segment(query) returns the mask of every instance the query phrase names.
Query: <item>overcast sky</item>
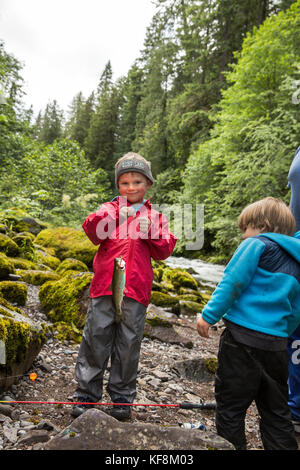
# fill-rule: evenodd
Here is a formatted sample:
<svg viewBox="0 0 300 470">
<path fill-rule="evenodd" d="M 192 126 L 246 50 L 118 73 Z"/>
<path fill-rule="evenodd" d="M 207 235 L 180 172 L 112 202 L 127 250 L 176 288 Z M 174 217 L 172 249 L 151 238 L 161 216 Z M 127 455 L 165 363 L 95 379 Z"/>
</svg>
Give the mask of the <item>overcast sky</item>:
<svg viewBox="0 0 300 470">
<path fill-rule="evenodd" d="M 86 98 L 97 87 L 100 76 L 107 62 L 111 61 L 114 80 L 126 74 L 142 49 L 146 31 L 155 12 L 155 8 L 151 0 L 0 0 L 0 39 L 4 41 L 6 51 L 16 57 L 24 66 L 21 75 L 25 81 L 24 91 L 28 94 L 23 100 L 27 106 L 33 105 L 35 115 L 40 109 L 44 109 L 47 103 L 56 99 L 62 109 L 67 110 L 72 98 L 81 90 Z"/>
</svg>

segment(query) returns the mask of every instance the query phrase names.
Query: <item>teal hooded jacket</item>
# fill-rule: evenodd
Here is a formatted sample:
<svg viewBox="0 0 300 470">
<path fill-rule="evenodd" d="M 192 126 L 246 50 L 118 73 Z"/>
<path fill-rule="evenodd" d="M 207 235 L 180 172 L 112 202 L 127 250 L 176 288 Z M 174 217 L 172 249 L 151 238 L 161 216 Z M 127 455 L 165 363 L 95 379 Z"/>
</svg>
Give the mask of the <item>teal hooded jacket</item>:
<svg viewBox="0 0 300 470">
<path fill-rule="evenodd" d="M 264 233 L 254 237 L 248 238 L 240 244 L 224 271 L 223 277 L 202 312 L 202 316 L 209 324 L 216 324 L 222 317 L 241 326 L 257 331 L 281 337 L 287 337 L 291 335 L 300 323 L 300 231 L 293 236 L 274 233 Z"/>
</svg>

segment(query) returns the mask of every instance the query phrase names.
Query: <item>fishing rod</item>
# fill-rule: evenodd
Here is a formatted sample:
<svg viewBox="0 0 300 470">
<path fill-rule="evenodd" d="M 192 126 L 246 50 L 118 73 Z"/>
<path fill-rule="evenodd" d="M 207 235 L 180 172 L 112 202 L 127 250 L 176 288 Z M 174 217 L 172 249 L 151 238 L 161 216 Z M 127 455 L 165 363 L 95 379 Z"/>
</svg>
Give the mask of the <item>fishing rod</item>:
<svg viewBox="0 0 300 470">
<path fill-rule="evenodd" d="M 0 400 L 0 404 L 36 404 L 59 405 L 72 405 L 70 406 L 79 405 L 106 406 L 118 406 L 155 407 L 169 407 L 185 409 L 209 409 L 211 410 L 216 409 L 216 402 L 208 402 L 206 403 L 202 401 L 199 403 L 181 402 L 183 403 L 172 404 L 142 403 L 109 403 L 91 402 L 55 401 L 40 401 L 18 400 Z"/>
</svg>

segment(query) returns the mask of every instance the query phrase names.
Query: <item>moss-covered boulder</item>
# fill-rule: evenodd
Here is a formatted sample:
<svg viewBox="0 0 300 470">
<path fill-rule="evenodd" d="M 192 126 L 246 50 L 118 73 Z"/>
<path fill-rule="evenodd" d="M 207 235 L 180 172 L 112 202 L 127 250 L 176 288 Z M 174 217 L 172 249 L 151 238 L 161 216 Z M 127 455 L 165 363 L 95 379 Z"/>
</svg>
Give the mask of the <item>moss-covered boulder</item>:
<svg viewBox="0 0 300 470">
<path fill-rule="evenodd" d="M 11 230 L 15 232 L 28 232 L 36 235 L 42 230 L 47 228 L 47 225 L 39 220 L 30 216 L 27 212 L 23 210 L 18 208 L 13 207 L 8 209 L 7 209 L 0 212 L 0 222 L 7 226 Z"/>
<path fill-rule="evenodd" d="M 14 264 L 13 263 L 10 258 L 5 255 L 5 254 L 0 252 L 0 281 L 8 278 L 9 274 L 14 274 L 15 272 Z"/>
<path fill-rule="evenodd" d="M 59 265 L 61 261 L 57 256 L 56 258 L 54 250 L 48 248 L 44 248 L 38 247 L 36 246 L 35 256 L 34 258 L 36 263 L 41 270 L 43 266 L 49 269 L 56 270 Z"/>
<path fill-rule="evenodd" d="M 71 271 L 83 272 L 87 272 L 90 270 L 89 269 L 86 264 L 79 260 L 72 258 L 66 258 L 65 260 L 61 262 L 59 266 L 57 267 L 56 272 L 57 273 L 62 276 Z"/>
<path fill-rule="evenodd" d="M 1 304 L 0 298 L 0 345 L 1 349 L 0 378 L 0 392 L 8 390 L 12 384 L 17 382 L 30 368 L 34 360 L 40 351 L 47 338 L 47 327 L 31 320 L 14 309 Z"/>
<path fill-rule="evenodd" d="M 173 285 L 175 289 L 179 289 L 181 287 L 186 287 L 195 290 L 199 289 L 198 288 L 198 284 L 191 274 L 184 270 L 177 268 L 175 269 L 167 268 L 163 270 L 162 279 L 162 281 L 168 282 L 172 284 Z"/>
<path fill-rule="evenodd" d="M 22 280 L 28 284 L 39 286 L 49 281 L 54 281 L 60 279 L 60 275 L 52 271 L 36 270 L 24 270 L 17 269 L 16 274 L 20 276 Z"/>
<path fill-rule="evenodd" d="M 0 233 L 0 251 L 8 256 L 14 257 L 19 255 L 20 251 L 20 249 L 16 242 L 11 239 L 8 235 Z"/>
<path fill-rule="evenodd" d="M 79 260 L 86 264 L 90 268 L 92 267 L 93 259 L 98 249 L 98 247 L 92 244 L 83 231 L 76 230 L 71 228 L 63 227 L 58 228 L 42 230 L 36 238 L 36 243 L 45 247 L 49 247 L 53 248 L 55 252 L 55 256 L 62 260 L 69 258 L 74 258 Z"/>
<path fill-rule="evenodd" d="M 27 287 L 25 283 L 24 282 L 6 281 L 1 281 L 0 284 L 0 294 L 8 301 L 12 303 L 16 303 L 17 305 L 24 306 L 26 302 L 27 298 Z"/>
<path fill-rule="evenodd" d="M 73 274 L 67 274 L 58 281 L 49 281 L 42 285 L 39 292 L 39 296 L 42 307 L 51 321 L 55 323 L 63 321 L 70 325 L 73 323 L 77 328 L 83 328 L 85 321 L 85 317 L 87 312 L 89 296 L 89 288 L 93 275 L 92 273 L 88 273 Z"/>
<path fill-rule="evenodd" d="M 23 232 L 17 234 L 12 237 L 12 240 L 17 244 L 19 248 L 19 252 L 21 256 L 22 257 L 26 259 L 32 260 L 34 256 L 35 249 L 34 248 L 34 237 L 33 235 L 29 233 Z"/>
<path fill-rule="evenodd" d="M 37 264 L 30 260 L 21 258 L 9 258 L 10 262 L 12 263 L 14 268 L 16 269 L 29 270 L 33 270 L 38 269 L 38 268 Z"/>
<path fill-rule="evenodd" d="M 180 305 L 180 314 L 185 315 L 191 316 L 195 316 L 198 314 L 196 313 L 201 313 L 203 309 L 203 305 L 200 303 L 187 300 L 181 300 L 179 301 Z"/>
<path fill-rule="evenodd" d="M 172 322 L 168 319 L 164 313 L 165 312 L 158 312 L 158 311 L 151 308 L 151 303 L 147 310 L 145 322 L 149 325 L 153 327 L 160 326 L 160 327 L 171 328 L 172 326 Z"/>
<path fill-rule="evenodd" d="M 174 313 L 178 314 L 180 313 L 180 309 L 179 302 L 177 298 L 165 293 L 156 291 L 152 291 L 151 296 L 150 302 L 155 305 L 160 306 L 166 308 L 170 308 Z"/>
<path fill-rule="evenodd" d="M 182 294 L 177 296 L 179 300 L 195 302 L 199 303 L 201 300 L 201 296 L 190 294 Z"/>
</svg>

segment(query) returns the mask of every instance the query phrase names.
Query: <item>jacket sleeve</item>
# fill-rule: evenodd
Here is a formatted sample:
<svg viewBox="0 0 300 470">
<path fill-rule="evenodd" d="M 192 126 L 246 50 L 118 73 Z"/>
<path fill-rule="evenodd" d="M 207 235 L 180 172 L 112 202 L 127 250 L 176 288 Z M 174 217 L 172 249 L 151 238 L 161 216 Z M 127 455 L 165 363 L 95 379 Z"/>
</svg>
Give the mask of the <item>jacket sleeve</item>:
<svg viewBox="0 0 300 470">
<path fill-rule="evenodd" d="M 118 221 L 118 212 L 113 204 L 109 203 L 106 203 L 101 206 L 99 210 L 89 215 L 84 222 L 82 226 L 86 234 L 93 244 L 97 245 L 106 239 L 110 235 L 112 231 L 116 229 L 116 225 Z"/>
<path fill-rule="evenodd" d="M 255 238 L 248 238 L 240 244 L 224 271 L 223 277 L 212 295 L 210 300 L 204 308 L 202 312 L 202 318 L 211 324 L 217 323 L 241 295 L 244 290 L 248 287 L 257 269 L 260 258 L 265 248 L 264 243 Z"/>
<path fill-rule="evenodd" d="M 170 232 L 167 219 L 163 214 L 159 213 L 158 212 L 154 220 L 150 220 L 151 222 L 147 236 L 144 240 L 149 245 L 151 257 L 155 260 L 163 260 L 169 257 L 172 253 L 177 242 L 177 238 Z"/>
</svg>

